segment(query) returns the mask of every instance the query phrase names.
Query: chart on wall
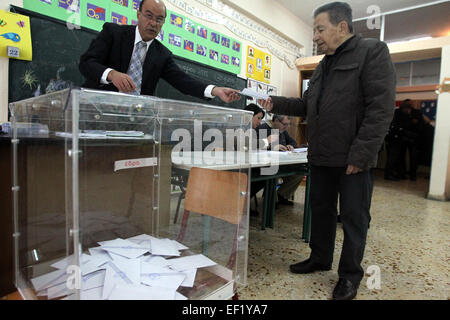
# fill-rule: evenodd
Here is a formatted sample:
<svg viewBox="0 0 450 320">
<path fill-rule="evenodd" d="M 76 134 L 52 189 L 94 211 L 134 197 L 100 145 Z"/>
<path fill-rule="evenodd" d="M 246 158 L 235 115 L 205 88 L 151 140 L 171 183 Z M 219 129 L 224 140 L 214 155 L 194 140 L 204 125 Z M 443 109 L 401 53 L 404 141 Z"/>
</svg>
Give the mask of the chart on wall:
<svg viewBox="0 0 450 320">
<path fill-rule="evenodd" d="M 247 55 L 246 72 L 247 78 L 253 79 L 258 81 L 263 82 L 270 84 L 271 74 L 271 55 L 266 53 L 251 46 L 248 46 Z"/>
<path fill-rule="evenodd" d="M 241 42 L 198 23 L 195 21 L 175 12 L 168 10 L 166 19 L 158 39 L 176 55 L 239 75 L 241 71 Z M 121 25 L 137 25 L 137 12 L 141 0 L 23 0 L 24 8 L 67 22 L 69 28 L 78 26 L 100 31 L 105 22 L 111 22 Z"/>
<path fill-rule="evenodd" d="M 247 88 L 251 89 L 257 92 L 260 92 L 266 94 L 270 96 L 277 96 L 277 88 L 273 86 L 268 85 L 264 83 L 256 81 L 257 80 L 248 79 L 247 82 Z M 256 99 L 254 98 L 247 98 L 247 105 L 251 103 L 252 103 L 256 104 L 260 106 Z"/>
</svg>

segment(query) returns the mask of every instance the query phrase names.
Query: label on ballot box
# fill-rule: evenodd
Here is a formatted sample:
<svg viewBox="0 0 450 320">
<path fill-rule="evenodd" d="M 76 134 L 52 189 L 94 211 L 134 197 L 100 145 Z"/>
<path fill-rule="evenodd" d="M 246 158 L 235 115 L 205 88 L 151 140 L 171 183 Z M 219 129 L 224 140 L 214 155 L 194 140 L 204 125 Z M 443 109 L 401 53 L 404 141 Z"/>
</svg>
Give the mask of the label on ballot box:
<svg viewBox="0 0 450 320">
<path fill-rule="evenodd" d="M 143 167 L 147 167 L 156 166 L 158 161 L 156 157 L 152 158 L 131 159 L 125 160 L 115 161 L 114 166 L 114 172 L 125 169 L 130 169 Z"/>
</svg>

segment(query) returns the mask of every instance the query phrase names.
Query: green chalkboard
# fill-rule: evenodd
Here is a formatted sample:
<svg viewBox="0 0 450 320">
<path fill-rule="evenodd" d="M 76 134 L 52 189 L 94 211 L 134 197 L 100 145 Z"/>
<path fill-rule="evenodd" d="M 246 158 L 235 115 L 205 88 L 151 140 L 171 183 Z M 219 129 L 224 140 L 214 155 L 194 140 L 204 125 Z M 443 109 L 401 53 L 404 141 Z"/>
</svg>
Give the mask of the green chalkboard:
<svg viewBox="0 0 450 320">
<path fill-rule="evenodd" d="M 9 102 L 14 102 L 72 86 L 76 87 L 82 86 L 84 79 L 80 73 L 78 67 L 80 57 L 87 49 L 93 39 L 97 36 L 98 32 L 83 28 L 79 29 L 69 28 L 64 22 L 19 7 L 11 6 L 11 11 L 31 17 L 30 18 L 33 52 L 33 61 L 10 59 L 9 66 Z M 212 84 L 229 87 L 241 90 L 246 87 L 246 80 L 242 79 L 231 73 L 182 58 L 176 56 L 175 61 L 183 70 L 192 76 Z M 215 105 L 243 109 L 245 105 L 245 98 L 232 104 L 226 104 L 217 98 L 208 101 L 183 94 L 161 79 L 155 91 L 155 96 L 171 99 L 205 103 Z"/>
</svg>

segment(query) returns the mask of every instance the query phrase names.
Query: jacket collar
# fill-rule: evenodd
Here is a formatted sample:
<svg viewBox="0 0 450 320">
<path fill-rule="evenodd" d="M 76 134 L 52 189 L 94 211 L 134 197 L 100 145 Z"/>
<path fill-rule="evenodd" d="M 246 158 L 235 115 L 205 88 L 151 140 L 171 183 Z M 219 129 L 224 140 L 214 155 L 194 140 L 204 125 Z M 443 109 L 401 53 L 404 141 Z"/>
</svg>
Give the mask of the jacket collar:
<svg viewBox="0 0 450 320">
<path fill-rule="evenodd" d="M 355 35 L 354 35 L 351 37 L 344 43 L 340 46 L 344 45 L 344 46 L 340 51 L 338 47 L 338 49 L 341 53 L 355 49 L 358 43 L 362 38 L 363 37 L 359 34 Z"/>
</svg>

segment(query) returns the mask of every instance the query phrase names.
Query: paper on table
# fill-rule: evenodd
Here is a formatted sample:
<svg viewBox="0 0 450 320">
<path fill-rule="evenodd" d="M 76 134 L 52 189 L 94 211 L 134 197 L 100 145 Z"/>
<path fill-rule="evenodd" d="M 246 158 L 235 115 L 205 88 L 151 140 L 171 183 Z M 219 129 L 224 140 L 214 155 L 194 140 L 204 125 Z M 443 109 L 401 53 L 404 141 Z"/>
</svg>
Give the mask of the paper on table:
<svg viewBox="0 0 450 320">
<path fill-rule="evenodd" d="M 249 88 L 244 88 L 241 92 L 242 95 L 248 96 L 253 98 L 267 100 L 269 97 L 269 95 L 259 92 L 256 91 Z"/>
<path fill-rule="evenodd" d="M 152 239 L 151 240 L 151 251 L 152 255 L 169 256 L 180 256 L 180 254 L 178 250 L 176 245 L 169 239 L 158 239 L 154 238 Z"/>
<path fill-rule="evenodd" d="M 308 148 L 297 148 L 292 152 L 297 153 L 307 152 Z"/>
<path fill-rule="evenodd" d="M 175 270 L 180 271 L 189 270 L 211 266 L 216 265 L 216 263 L 202 254 L 198 254 L 196 255 L 186 256 L 184 257 L 167 260 L 170 262 L 170 267 Z"/>
<path fill-rule="evenodd" d="M 159 287 L 151 287 L 143 285 L 117 285 L 111 293 L 109 300 L 174 300 L 176 290 L 172 289 L 165 288 Z"/>
<path fill-rule="evenodd" d="M 130 241 L 118 238 L 114 240 L 99 243 L 102 249 L 128 258 L 130 259 L 134 259 L 145 254 L 149 250 L 138 245 Z"/>
</svg>

